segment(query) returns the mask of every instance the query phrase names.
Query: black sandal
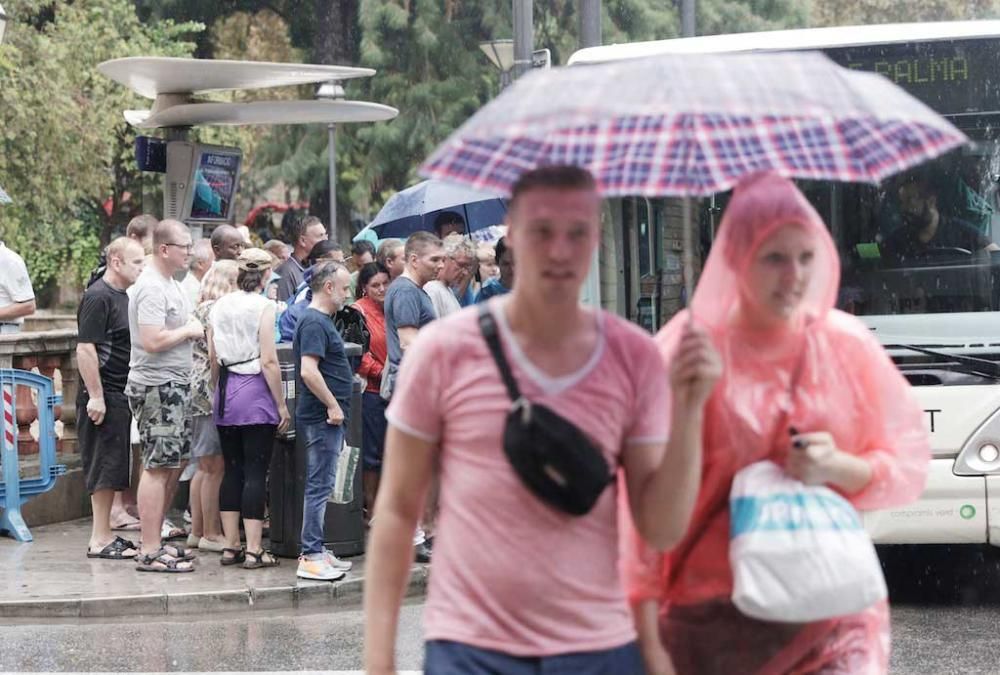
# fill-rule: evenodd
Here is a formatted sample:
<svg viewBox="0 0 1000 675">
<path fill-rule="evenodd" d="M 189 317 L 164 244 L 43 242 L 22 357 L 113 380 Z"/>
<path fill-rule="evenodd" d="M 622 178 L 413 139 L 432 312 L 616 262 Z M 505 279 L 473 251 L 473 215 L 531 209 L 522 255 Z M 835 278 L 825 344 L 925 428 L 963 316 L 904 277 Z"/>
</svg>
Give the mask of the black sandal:
<svg viewBox="0 0 1000 675">
<path fill-rule="evenodd" d="M 245 552 L 246 559 L 243 564 L 243 569 L 255 569 L 271 567 L 276 567 L 280 565 L 280 561 L 267 550 L 262 550 L 257 553 L 249 551 Z M 270 560 L 263 559 L 266 555 Z"/>
<path fill-rule="evenodd" d="M 116 536 L 115 539 L 106 546 L 98 553 L 93 553 L 88 546 L 87 557 L 93 559 L 122 560 L 134 560 L 139 554 L 139 548 L 135 544 L 128 540 Z M 135 550 L 135 555 L 124 555 L 127 550 Z"/>
<path fill-rule="evenodd" d="M 231 548 L 223 548 L 221 553 L 220 562 L 221 566 L 230 566 L 240 564 L 245 562 L 246 556 L 244 549 L 242 547 L 237 549 Z M 231 554 L 231 557 L 226 557 L 227 553 Z"/>
<path fill-rule="evenodd" d="M 178 544 L 164 543 L 162 546 L 161 550 L 165 550 L 170 556 L 183 561 L 194 561 L 197 557 L 192 550 L 186 548 Z"/>
<path fill-rule="evenodd" d="M 137 567 L 137 571 L 145 572 L 166 573 L 184 573 L 193 572 L 194 568 L 190 561 L 181 560 L 171 556 L 165 549 L 162 548 L 153 554 L 147 555 L 140 554 L 136 556 Z M 191 566 L 182 568 L 180 565 L 185 563 Z"/>
</svg>

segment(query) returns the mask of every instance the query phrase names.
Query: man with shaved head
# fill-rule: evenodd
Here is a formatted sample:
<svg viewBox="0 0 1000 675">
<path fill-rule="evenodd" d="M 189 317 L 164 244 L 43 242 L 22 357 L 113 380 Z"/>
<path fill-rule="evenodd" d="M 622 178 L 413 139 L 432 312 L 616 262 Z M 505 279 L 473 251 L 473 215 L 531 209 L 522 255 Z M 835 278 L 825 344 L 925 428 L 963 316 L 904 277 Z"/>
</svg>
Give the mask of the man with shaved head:
<svg viewBox="0 0 1000 675">
<path fill-rule="evenodd" d="M 192 308 L 180 285 L 172 276 L 187 267 L 193 246 L 188 228 L 177 220 L 164 220 L 157 225 L 153 234 L 153 251 L 151 263 L 138 278 L 129 301 L 129 323 L 131 343 L 130 369 L 125 391 L 139 430 L 144 470 L 138 486 L 138 502 L 142 536 L 141 551 L 137 559 L 137 570 L 152 572 L 193 572 L 192 554 L 180 545 L 161 544 L 161 531 L 167 506 L 176 488 L 178 478 L 190 455 L 191 419 L 188 408 L 191 396 L 189 381 L 192 368 L 192 341 L 205 333 L 197 320 L 190 318 Z"/>
<path fill-rule="evenodd" d="M 130 347 L 127 289 L 136 282 L 144 266 L 144 249 L 139 240 L 120 236 L 107 247 L 107 267 L 103 276 L 85 291 L 78 312 L 77 358 L 81 380 L 76 404 L 79 446 L 87 489 L 91 496 L 93 516 L 92 531 L 88 547 L 88 558 L 118 560 L 135 557 L 138 551 L 135 543 L 112 535 L 111 512 L 115 493 L 130 488 L 131 470 L 130 411 L 124 391 L 129 371 Z"/>
<path fill-rule="evenodd" d="M 236 260 L 242 252 L 246 246 L 246 242 L 241 232 L 233 226 L 224 224 L 216 227 L 211 234 L 211 245 L 216 260 Z"/>
</svg>

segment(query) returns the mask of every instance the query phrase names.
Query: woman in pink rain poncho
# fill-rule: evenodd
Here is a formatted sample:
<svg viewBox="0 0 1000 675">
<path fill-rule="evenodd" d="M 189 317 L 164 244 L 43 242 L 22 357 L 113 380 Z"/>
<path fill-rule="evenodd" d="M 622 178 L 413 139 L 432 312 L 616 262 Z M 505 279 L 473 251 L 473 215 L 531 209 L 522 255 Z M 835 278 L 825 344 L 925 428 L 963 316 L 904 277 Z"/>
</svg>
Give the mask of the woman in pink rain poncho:
<svg viewBox="0 0 1000 675">
<path fill-rule="evenodd" d="M 696 322 L 706 327 L 722 357 L 725 371 L 706 405 L 701 487 L 689 529 L 682 542 L 667 554 L 646 548 L 629 522 L 622 529 L 622 569 L 650 672 L 704 675 L 740 673 L 884 673 L 888 667 L 889 627 L 887 604 L 880 603 L 856 615 L 805 624 L 766 622 L 743 616 L 731 603 L 733 580 L 729 560 L 729 493 L 735 473 L 750 464 L 770 459 L 807 484 L 825 484 L 843 494 L 861 511 L 897 506 L 917 499 L 924 486 L 929 459 L 929 440 L 920 409 L 904 379 L 867 328 L 857 319 L 835 309 L 840 265 L 834 244 L 818 214 L 791 181 L 772 174 L 757 174 L 736 187 L 690 307 Z M 686 311 L 674 318 L 656 338 L 668 363 L 689 317 Z M 805 449 L 791 447 L 796 436 Z"/>
</svg>

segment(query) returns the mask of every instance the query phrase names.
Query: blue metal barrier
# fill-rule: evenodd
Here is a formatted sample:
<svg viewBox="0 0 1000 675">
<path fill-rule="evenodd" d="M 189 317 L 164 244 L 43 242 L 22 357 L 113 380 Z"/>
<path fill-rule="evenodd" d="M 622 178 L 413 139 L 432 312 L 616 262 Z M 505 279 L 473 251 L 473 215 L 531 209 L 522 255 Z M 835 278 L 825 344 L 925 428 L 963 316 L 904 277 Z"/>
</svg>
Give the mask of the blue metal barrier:
<svg viewBox="0 0 1000 675">
<path fill-rule="evenodd" d="M 57 477 L 67 472 L 65 465 L 56 464 L 56 448 L 54 407 L 62 403 L 62 397 L 54 394 L 52 380 L 44 376 L 21 370 L 9 369 L 0 369 L 0 400 L 2 407 L 0 438 L 0 459 L 3 468 L 0 485 L 0 530 L 5 530 L 15 539 L 22 542 L 32 541 L 32 536 L 22 517 L 21 506 L 31 498 L 49 490 L 55 485 Z M 16 409 L 16 386 L 27 386 L 37 391 L 39 431 L 39 477 L 20 479 L 17 440 Z"/>
</svg>

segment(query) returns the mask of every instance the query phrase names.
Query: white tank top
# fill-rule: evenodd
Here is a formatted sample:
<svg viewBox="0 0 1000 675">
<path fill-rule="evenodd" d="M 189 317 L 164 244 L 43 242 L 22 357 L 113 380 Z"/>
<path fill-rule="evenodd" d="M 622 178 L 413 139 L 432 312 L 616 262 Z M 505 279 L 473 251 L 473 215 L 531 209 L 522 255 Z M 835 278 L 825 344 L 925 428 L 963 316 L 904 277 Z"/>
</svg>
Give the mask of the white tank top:
<svg viewBox="0 0 1000 675">
<path fill-rule="evenodd" d="M 213 333 L 213 343 L 216 359 L 221 364 L 240 364 L 229 366 L 230 372 L 251 375 L 261 372 L 259 331 L 261 314 L 269 306 L 273 306 L 274 302 L 259 294 L 237 291 L 219 298 L 214 304 L 209 315 L 209 320 Z"/>
</svg>

